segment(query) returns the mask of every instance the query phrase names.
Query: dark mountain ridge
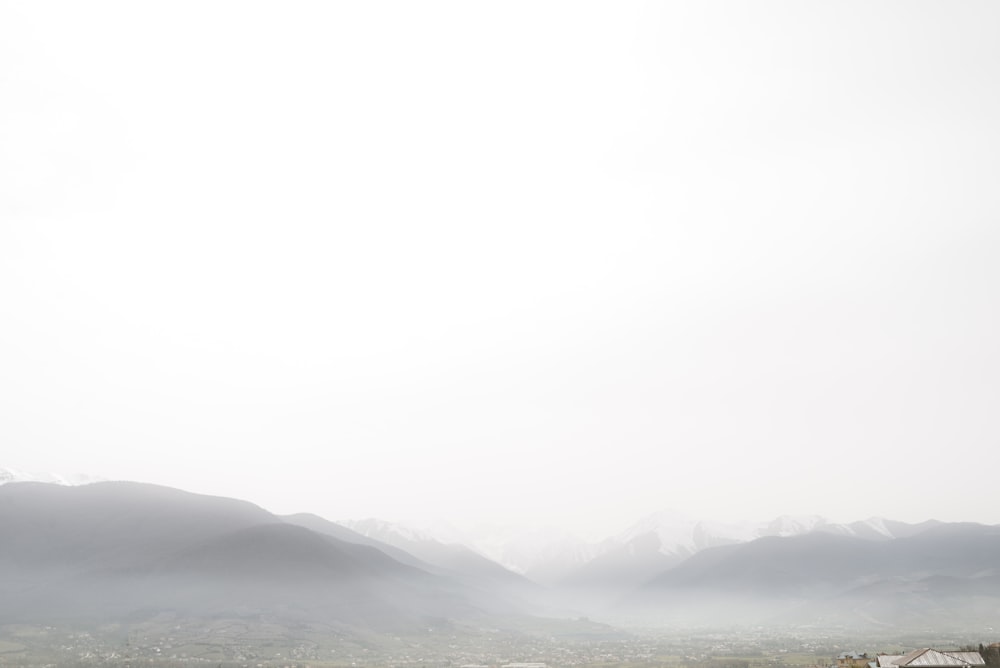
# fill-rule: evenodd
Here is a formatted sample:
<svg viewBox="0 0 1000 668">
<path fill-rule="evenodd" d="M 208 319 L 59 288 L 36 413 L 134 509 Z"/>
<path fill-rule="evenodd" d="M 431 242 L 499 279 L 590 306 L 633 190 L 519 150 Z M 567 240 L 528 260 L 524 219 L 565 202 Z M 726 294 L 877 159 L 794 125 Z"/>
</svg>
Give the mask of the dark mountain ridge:
<svg viewBox="0 0 1000 668">
<path fill-rule="evenodd" d="M 511 612 L 508 601 L 496 601 L 444 574 L 432 573 L 398 560 L 371 545 L 354 543 L 288 523 L 250 503 L 137 483 L 98 483 L 74 488 L 41 483 L 10 483 L 0 488 L 0 620 L 103 620 L 174 610 L 187 616 L 248 615 L 277 612 L 293 618 L 319 619 L 368 628 L 419 627 L 426 618 L 476 618 L 494 609 Z"/>
<path fill-rule="evenodd" d="M 461 546 L 416 539 L 396 546 L 309 514 L 279 517 L 251 503 L 138 483 L 104 482 L 76 487 L 22 481 L 0 486 L 0 621 L 110 620 L 172 612 L 190 617 L 277 614 L 293 619 L 326 621 L 360 629 L 419 628 L 428 619 L 482 620 L 527 613 L 559 615 L 600 614 L 607 600 L 616 600 L 615 616 L 696 623 L 820 620 L 839 623 L 863 618 L 889 624 L 942 615 L 958 620 L 987 616 L 1000 607 L 1000 527 L 966 523 L 862 523 L 790 536 L 767 536 L 747 542 L 703 548 L 692 554 L 659 554 L 650 534 L 639 533 L 629 545 L 637 550 L 631 563 L 608 551 L 606 564 L 595 562 L 583 584 L 599 583 L 604 599 L 573 597 L 562 591 L 542 588 Z M 643 566 L 623 576 L 623 562 Z"/>
<path fill-rule="evenodd" d="M 645 583 L 619 603 L 618 611 L 669 618 L 759 621 L 785 619 L 847 622 L 864 618 L 895 624 L 932 612 L 963 619 L 1000 604 L 1000 527 L 966 523 L 929 525 L 910 535 L 889 540 L 873 540 L 822 532 L 789 537 L 764 537 L 748 543 L 707 549 Z"/>
</svg>

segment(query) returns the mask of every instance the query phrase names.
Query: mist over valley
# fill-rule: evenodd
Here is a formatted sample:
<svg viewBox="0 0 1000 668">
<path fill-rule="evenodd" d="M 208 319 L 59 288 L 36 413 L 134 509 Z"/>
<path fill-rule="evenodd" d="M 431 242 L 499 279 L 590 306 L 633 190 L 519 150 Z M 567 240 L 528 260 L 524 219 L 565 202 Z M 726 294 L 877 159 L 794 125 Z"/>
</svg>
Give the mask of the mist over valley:
<svg viewBox="0 0 1000 668">
<path fill-rule="evenodd" d="M 468 545 L 442 542 L 425 533 L 376 519 L 338 523 L 308 513 L 278 516 L 248 501 L 199 494 L 143 483 L 101 482 L 78 485 L 15 481 L 0 485 L 0 625 L 3 641 L 19 646 L 19 628 L 94 634 L 104 643 L 161 628 L 184 629 L 187 643 L 207 643 L 204 655 L 230 660 L 257 643 L 211 638 L 232 623 L 288 646 L 308 628 L 309 647 L 356 648 L 369 644 L 392 653 L 379 638 L 435 638 L 444 633 L 466 651 L 497 652 L 504 643 L 540 647 L 565 644 L 584 654 L 596 644 L 675 643 L 678 630 L 701 635 L 728 628 L 732 638 L 801 636 L 836 643 L 873 634 L 896 643 L 920 630 L 966 638 L 989 632 L 1000 604 L 1000 527 L 972 523 L 865 521 L 840 526 L 811 516 L 709 530 L 712 522 L 693 522 L 674 512 L 651 515 L 620 535 L 588 547 L 589 560 L 562 562 L 562 576 L 537 581 L 504 567 Z M 425 659 L 443 660 L 437 649 L 423 648 Z M 551 545 L 537 544 L 538 555 L 552 555 Z M 9 655 L 22 661 L 31 655 L 22 649 Z M 538 572 L 556 573 L 553 565 Z"/>
</svg>

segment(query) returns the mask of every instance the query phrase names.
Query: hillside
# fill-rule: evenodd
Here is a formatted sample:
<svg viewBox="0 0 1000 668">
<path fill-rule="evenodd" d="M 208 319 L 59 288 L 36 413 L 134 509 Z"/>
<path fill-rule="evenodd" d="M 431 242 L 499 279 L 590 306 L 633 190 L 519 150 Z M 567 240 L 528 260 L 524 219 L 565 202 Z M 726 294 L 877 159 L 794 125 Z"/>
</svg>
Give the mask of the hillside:
<svg viewBox="0 0 1000 668">
<path fill-rule="evenodd" d="M 361 545 L 292 525 L 250 503 L 137 483 L 99 483 L 75 488 L 40 483 L 10 483 L 0 489 L 0 621 L 102 620 L 149 616 L 168 611 L 187 616 L 282 614 L 288 617 L 332 621 L 361 628 L 417 628 L 425 618 L 480 616 L 490 603 L 479 590 L 474 592 L 456 581 L 403 563 L 371 546 Z M 497 603 L 507 612 L 510 605 Z"/>
<path fill-rule="evenodd" d="M 1000 604 L 997 566 L 1000 562 L 1000 527 L 972 524 L 942 524 L 925 527 L 923 531 L 895 539 L 873 540 L 822 532 L 786 537 L 765 537 L 743 544 L 707 549 L 645 583 L 619 602 L 618 610 L 650 618 L 741 622 L 816 621 L 855 623 L 903 624 L 922 618 L 946 616 L 954 620 L 975 618 Z"/>
</svg>

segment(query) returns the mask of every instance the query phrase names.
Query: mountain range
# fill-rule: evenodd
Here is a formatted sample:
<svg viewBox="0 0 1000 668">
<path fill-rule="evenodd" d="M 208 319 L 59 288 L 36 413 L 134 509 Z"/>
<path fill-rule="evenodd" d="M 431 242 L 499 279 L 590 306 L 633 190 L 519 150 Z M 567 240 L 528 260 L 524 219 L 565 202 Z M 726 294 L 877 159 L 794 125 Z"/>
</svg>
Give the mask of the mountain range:
<svg viewBox="0 0 1000 668">
<path fill-rule="evenodd" d="M 277 516 L 250 502 L 131 482 L 100 482 L 82 485 L 50 482 L 12 482 L 0 472 L 0 550 L 0 622 L 136 619 L 166 611 L 190 617 L 277 615 L 290 620 L 317 620 L 359 630 L 419 629 L 430 620 L 497 624 L 499 620 L 541 615 L 568 618 L 584 614 L 599 619 L 641 624 L 800 623 L 902 625 L 944 618 L 960 624 L 989 618 L 1000 605 L 1000 527 L 966 523 L 929 522 L 910 524 L 877 518 L 846 524 L 832 523 L 816 516 L 782 517 L 769 522 L 736 524 L 691 520 L 674 511 L 651 515 L 618 535 L 597 543 L 573 542 L 563 536 L 528 553 L 528 542 L 514 543 L 531 569 L 519 574 L 485 555 L 486 550 L 379 520 L 333 522 L 310 513 Z"/>
<path fill-rule="evenodd" d="M 490 614 L 508 614 L 517 611 L 491 592 L 472 588 L 447 571 L 400 554 L 383 545 L 342 528 L 320 532 L 280 518 L 251 503 L 138 483 L 106 482 L 77 486 L 25 482 L 0 485 L 0 622 L 102 620 L 140 617 L 168 611 L 187 616 L 255 616 L 279 613 L 288 619 L 315 619 L 352 627 L 383 630 L 422 627 L 428 619 L 474 619 Z"/>
<path fill-rule="evenodd" d="M 619 611 L 687 623 L 706 622 L 774 623 L 809 622 L 852 626 L 925 624 L 962 627 L 993 616 L 1000 600 L 1000 527 L 968 523 L 905 525 L 893 522 L 894 536 L 879 535 L 878 539 L 820 531 L 788 537 L 770 536 L 748 542 L 703 551 L 641 585 L 617 603 Z"/>
</svg>

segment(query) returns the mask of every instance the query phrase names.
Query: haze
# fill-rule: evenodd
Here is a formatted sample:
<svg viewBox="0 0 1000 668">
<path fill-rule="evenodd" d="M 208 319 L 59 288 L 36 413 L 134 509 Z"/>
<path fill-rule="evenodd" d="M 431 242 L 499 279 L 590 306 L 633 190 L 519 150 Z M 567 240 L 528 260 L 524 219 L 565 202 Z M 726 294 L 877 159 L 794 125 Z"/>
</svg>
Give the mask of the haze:
<svg viewBox="0 0 1000 668">
<path fill-rule="evenodd" d="M 1000 6 L 989 2 L 541 3 L 2 3 L 0 13 L 0 437 L 3 465 L 38 471 L 84 472 L 248 499 L 280 514 L 308 510 L 333 518 L 368 517 L 555 525 L 599 536 L 660 508 L 681 508 L 693 516 L 766 518 L 781 513 L 820 513 L 841 522 L 875 515 L 1000 523 L 994 491 L 974 478 L 998 466 L 1000 183 Z"/>
</svg>

